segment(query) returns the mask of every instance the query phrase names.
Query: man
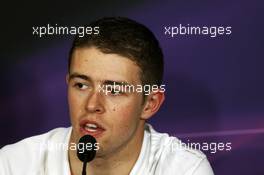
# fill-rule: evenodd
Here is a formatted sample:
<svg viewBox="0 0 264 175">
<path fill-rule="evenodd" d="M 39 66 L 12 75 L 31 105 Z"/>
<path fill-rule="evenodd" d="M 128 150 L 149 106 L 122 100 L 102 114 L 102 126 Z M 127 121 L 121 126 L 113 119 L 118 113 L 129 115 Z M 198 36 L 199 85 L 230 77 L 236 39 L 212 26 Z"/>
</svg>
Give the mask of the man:
<svg viewBox="0 0 264 175">
<path fill-rule="evenodd" d="M 12 145 L 4 147 L 0 153 L 0 174 L 49 174 L 80 175 L 82 171 L 82 163 L 77 157 L 74 147 L 82 136 L 88 134 L 95 137 L 99 146 L 95 159 L 86 166 L 87 174 L 96 175 L 179 175 L 209 175 L 214 174 L 204 154 L 198 151 L 182 147 L 180 141 L 176 138 L 156 132 L 146 121 L 158 111 L 164 100 L 164 90 L 162 85 L 163 67 L 163 55 L 155 36 L 144 26 L 126 18 L 104 18 L 91 23 L 90 27 L 99 27 L 99 35 L 87 35 L 83 37 L 76 37 L 70 52 L 69 63 L 69 69 L 67 77 L 68 91 L 68 98 L 72 128 L 59 128 L 42 135 L 29 138 Z M 56 147 L 61 144 L 65 147 Z M 151 87 L 147 91 L 145 87 Z"/>
</svg>

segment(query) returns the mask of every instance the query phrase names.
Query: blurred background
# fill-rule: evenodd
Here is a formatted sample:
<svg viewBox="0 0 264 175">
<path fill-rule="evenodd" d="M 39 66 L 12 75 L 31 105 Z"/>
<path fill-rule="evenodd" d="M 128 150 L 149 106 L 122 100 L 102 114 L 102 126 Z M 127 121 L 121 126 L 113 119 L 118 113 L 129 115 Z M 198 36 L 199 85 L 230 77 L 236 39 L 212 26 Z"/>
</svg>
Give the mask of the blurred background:
<svg viewBox="0 0 264 175">
<path fill-rule="evenodd" d="M 16 142 L 24 138 L 46 132 L 57 127 L 66 127 L 70 126 L 68 111 L 65 77 L 67 70 L 67 59 L 73 36 L 67 35 L 55 35 L 45 36 L 40 38 L 32 34 L 32 27 L 52 25 L 65 26 L 81 26 L 101 17 L 110 16 L 125 16 L 144 24 L 152 30 L 159 40 L 165 56 L 165 68 L 164 83 L 166 87 L 166 99 L 165 103 L 159 112 L 150 122 L 156 130 L 176 136 L 188 142 L 216 142 L 231 143 L 232 149 L 213 153 L 205 151 L 216 174 L 235 175 L 233 174 L 246 175 L 250 174 L 259 175 L 264 174 L 263 164 L 264 160 L 264 71 L 263 36 L 264 18 L 263 7 L 264 3 L 260 0 L 237 0 L 211 1 L 207 0 L 197 1 L 160 1 L 154 0 L 126 2 L 119 0 L 108 1 L 59 3 L 60 2 L 10 2 L 2 6 L 1 15 L 1 45 L 0 74 L 1 78 L 0 95 L 0 147 Z M 193 26 L 232 26 L 232 34 L 215 37 L 191 35 L 169 37 L 164 34 L 164 26 L 177 26 L 181 24 L 189 24 Z"/>
</svg>

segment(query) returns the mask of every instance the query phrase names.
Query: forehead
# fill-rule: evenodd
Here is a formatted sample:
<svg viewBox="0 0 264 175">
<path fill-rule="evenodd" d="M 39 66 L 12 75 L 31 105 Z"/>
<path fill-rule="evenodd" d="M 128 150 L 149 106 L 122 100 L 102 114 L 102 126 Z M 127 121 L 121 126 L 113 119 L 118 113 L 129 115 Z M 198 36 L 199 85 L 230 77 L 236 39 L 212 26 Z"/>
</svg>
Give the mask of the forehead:
<svg viewBox="0 0 264 175">
<path fill-rule="evenodd" d="M 94 47 L 90 47 L 88 48 L 78 48 L 73 52 L 71 64 L 70 69 L 70 73 L 76 73 L 86 75 L 90 77 L 95 81 L 113 80 L 114 81 L 125 81 L 132 84 L 141 84 L 140 75 L 140 69 L 138 65 L 134 62 L 128 58 L 121 56 L 117 54 L 106 54 L 102 52 Z"/>
</svg>

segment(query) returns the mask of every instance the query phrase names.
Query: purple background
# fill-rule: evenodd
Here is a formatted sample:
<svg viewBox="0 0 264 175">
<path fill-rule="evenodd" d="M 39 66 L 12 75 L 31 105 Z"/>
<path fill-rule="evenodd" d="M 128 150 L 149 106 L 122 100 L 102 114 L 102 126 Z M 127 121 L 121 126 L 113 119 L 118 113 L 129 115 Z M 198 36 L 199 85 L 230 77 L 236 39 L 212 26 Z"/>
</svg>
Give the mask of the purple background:
<svg viewBox="0 0 264 175">
<path fill-rule="evenodd" d="M 6 4 L 0 13 L 3 18 L 1 28 L 1 57 L 0 118 L 0 147 L 20 140 L 26 137 L 46 132 L 53 128 L 70 125 L 68 113 L 65 77 L 67 70 L 67 58 L 72 38 L 68 36 L 51 36 L 40 38 L 32 35 L 32 26 L 52 24 L 75 26 L 86 24 L 93 20 L 103 16 L 125 16 L 136 20 L 148 26 L 156 35 L 163 49 L 165 57 L 165 69 L 164 84 L 166 84 L 166 101 L 157 115 L 150 121 L 157 130 L 175 135 L 186 141 L 188 139 L 194 142 L 232 142 L 232 151 L 219 151 L 214 154 L 205 151 L 216 174 L 244 175 L 249 174 L 264 174 L 263 164 L 264 160 L 264 95 L 263 91 L 264 87 L 263 32 L 263 2 L 255 0 L 207 1 L 134 1 L 130 3 L 117 0 L 105 3 L 100 1 L 96 3 L 64 4 L 48 3 L 35 6 L 26 3 L 16 4 Z M 213 38 L 206 36 L 178 36 L 174 38 L 170 38 L 164 35 L 164 26 L 177 26 L 181 23 L 202 26 L 232 26 L 232 35 Z"/>
</svg>

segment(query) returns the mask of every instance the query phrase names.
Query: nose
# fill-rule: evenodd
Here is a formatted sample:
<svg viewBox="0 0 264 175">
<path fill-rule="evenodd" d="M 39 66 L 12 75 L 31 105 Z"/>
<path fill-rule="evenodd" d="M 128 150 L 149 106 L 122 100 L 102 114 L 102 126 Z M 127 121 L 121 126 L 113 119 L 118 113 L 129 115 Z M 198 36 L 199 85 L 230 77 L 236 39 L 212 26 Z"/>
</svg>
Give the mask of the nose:
<svg viewBox="0 0 264 175">
<path fill-rule="evenodd" d="M 94 92 L 90 92 L 92 93 L 88 96 L 86 104 L 86 108 L 85 106 L 87 112 L 92 113 L 96 113 L 100 114 L 104 112 L 103 101 L 103 100 L 100 93 L 95 91 Z"/>
</svg>

